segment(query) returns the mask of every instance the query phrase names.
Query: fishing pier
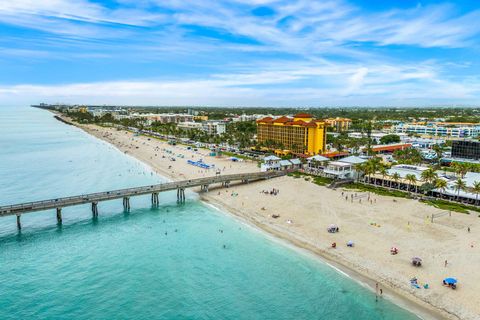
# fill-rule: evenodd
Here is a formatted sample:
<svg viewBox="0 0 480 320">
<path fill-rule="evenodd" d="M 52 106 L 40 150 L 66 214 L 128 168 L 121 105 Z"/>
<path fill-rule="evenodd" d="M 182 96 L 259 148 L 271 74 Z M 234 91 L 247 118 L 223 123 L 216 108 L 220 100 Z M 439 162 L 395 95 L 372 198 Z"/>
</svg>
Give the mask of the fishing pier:
<svg viewBox="0 0 480 320">
<path fill-rule="evenodd" d="M 268 172 L 261 172 L 223 175 L 170 182 L 146 186 L 108 191 L 53 199 L 2 206 L 0 206 L 0 217 L 16 215 L 17 219 L 17 226 L 20 231 L 21 227 L 21 215 L 28 213 L 56 209 L 57 224 L 62 224 L 62 208 L 78 205 L 91 204 L 91 209 L 93 218 L 98 218 L 98 202 L 106 201 L 123 198 L 123 207 L 125 211 L 130 211 L 130 198 L 132 197 L 150 194 L 151 198 L 152 206 L 159 206 L 159 193 L 168 191 L 177 190 L 177 203 L 185 203 L 185 189 L 189 188 L 200 187 L 200 192 L 208 192 L 210 185 L 228 187 L 232 182 L 245 183 L 273 178 L 285 175 L 286 171 L 270 171 Z"/>
</svg>

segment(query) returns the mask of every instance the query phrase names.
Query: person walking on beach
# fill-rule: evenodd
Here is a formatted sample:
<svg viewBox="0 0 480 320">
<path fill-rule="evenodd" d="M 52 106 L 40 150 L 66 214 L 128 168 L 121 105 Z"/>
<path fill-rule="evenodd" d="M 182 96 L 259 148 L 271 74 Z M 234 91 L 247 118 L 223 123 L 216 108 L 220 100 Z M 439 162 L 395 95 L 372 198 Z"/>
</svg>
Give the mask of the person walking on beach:
<svg viewBox="0 0 480 320">
<path fill-rule="evenodd" d="M 447 267 L 448 262 L 449 261 L 445 260 L 444 265 L 444 267 Z"/>
</svg>

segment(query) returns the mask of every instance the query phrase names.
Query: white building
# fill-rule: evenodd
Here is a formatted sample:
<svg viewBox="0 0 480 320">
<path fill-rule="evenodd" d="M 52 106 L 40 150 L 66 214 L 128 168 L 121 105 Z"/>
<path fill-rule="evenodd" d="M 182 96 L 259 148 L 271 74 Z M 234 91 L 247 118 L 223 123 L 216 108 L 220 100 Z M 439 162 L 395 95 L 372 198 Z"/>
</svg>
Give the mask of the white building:
<svg viewBox="0 0 480 320">
<path fill-rule="evenodd" d="M 261 170 L 262 172 L 274 170 L 280 170 L 280 164 L 281 158 L 280 158 L 276 156 L 272 155 L 264 158 L 262 163 L 261 166 Z"/>
<path fill-rule="evenodd" d="M 271 115 L 252 114 L 251 115 L 243 114 L 232 118 L 232 122 L 237 122 L 254 121 L 263 118 L 264 118 Z"/>
<path fill-rule="evenodd" d="M 368 160 L 355 156 L 348 156 L 350 157 L 343 158 L 337 161 L 332 161 L 328 163 L 327 167 L 323 171 L 326 176 L 331 178 L 338 179 L 352 179 L 356 178 L 357 173 L 356 172 L 355 167 L 359 164 L 366 162 Z"/>
<path fill-rule="evenodd" d="M 436 123 L 419 124 L 413 123 L 401 123 L 392 127 L 393 132 L 398 133 L 412 133 L 421 135 L 432 136 L 452 137 L 456 138 L 471 137 L 475 137 L 479 136 L 480 132 L 480 124 L 464 123 L 452 123 L 438 122 Z"/>
<path fill-rule="evenodd" d="M 225 133 L 226 131 L 226 123 L 221 121 L 205 121 L 201 123 L 201 124 L 204 131 L 211 135 L 220 135 Z"/>
<path fill-rule="evenodd" d="M 181 122 L 177 124 L 177 128 L 185 130 L 190 130 L 195 129 L 202 130 L 203 128 L 202 124 L 197 122 L 190 121 L 188 122 Z"/>
<path fill-rule="evenodd" d="M 379 144 L 382 137 L 383 137 L 392 133 L 377 132 L 373 132 L 370 134 L 370 138 L 376 141 L 377 144 Z M 349 134 L 348 132 L 348 137 L 360 139 L 358 138 L 366 138 L 367 134 L 363 132 L 350 132 Z M 396 133 L 400 138 L 401 141 L 403 141 L 409 137 L 406 133 Z"/>
<path fill-rule="evenodd" d="M 167 123 L 171 123 L 190 122 L 194 122 L 194 116 L 187 114 L 172 114 L 168 113 L 158 114 L 149 113 L 149 114 L 136 113 L 131 115 L 132 118 L 139 119 L 143 120 L 145 124 L 150 125 L 154 122 Z"/>
</svg>

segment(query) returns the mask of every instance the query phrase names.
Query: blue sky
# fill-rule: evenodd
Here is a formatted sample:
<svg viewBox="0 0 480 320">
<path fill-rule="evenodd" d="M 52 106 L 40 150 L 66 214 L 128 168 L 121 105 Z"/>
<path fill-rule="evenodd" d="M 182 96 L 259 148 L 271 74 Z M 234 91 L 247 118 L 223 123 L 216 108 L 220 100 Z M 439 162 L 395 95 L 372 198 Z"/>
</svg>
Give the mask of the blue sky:
<svg viewBox="0 0 480 320">
<path fill-rule="evenodd" d="M 303 0 L 219 0 L 215 1 L 159 0 L 17 0 L 0 2 L 0 105 L 51 102 L 102 104 L 249 106 L 380 106 L 478 105 L 480 101 L 480 65 L 480 5 L 473 1 L 465 1 L 351 0 L 325 1 Z"/>
</svg>

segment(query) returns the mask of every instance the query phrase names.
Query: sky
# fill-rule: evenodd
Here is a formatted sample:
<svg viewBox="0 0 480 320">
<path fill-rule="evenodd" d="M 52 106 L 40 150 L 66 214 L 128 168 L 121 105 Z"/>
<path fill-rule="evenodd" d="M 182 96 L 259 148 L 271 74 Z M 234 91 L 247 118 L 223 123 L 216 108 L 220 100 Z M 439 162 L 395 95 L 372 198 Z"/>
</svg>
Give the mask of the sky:
<svg viewBox="0 0 480 320">
<path fill-rule="evenodd" d="M 55 103 L 137 105 L 313 107 L 334 106 L 411 106 L 480 105 L 480 3 L 472 0 L 458 1 L 364 0 L 230 0 L 0 0 L 0 105 L 22 105 L 42 102 Z"/>
</svg>

